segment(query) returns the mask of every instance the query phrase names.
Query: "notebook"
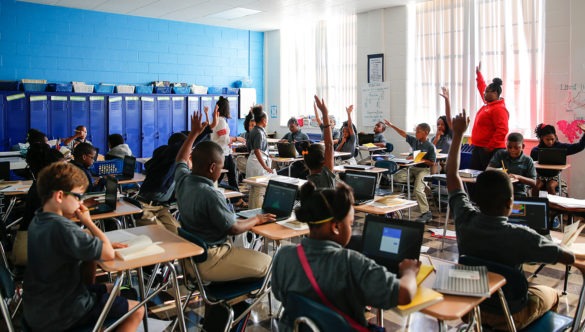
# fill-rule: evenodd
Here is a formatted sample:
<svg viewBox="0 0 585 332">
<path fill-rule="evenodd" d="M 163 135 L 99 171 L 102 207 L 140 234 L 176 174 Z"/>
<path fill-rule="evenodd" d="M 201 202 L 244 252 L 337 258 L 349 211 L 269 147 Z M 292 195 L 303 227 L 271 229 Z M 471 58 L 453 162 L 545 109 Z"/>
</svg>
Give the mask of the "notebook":
<svg viewBox="0 0 585 332">
<path fill-rule="evenodd" d="M 294 143 L 282 142 L 278 142 L 277 145 L 278 153 L 279 157 L 284 158 L 295 158 L 296 156 L 296 150 L 295 145 Z"/>
<path fill-rule="evenodd" d="M 90 208 L 89 211 L 91 215 L 98 214 L 107 213 L 115 211 L 117 202 L 118 181 L 113 177 L 109 176 L 106 179 L 106 184 L 105 199 L 104 203 L 100 203 Z"/>
<path fill-rule="evenodd" d="M 437 270 L 435 282 L 432 288 L 440 293 L 447 294 L 467 296 L 478 297 L 490 297 L 487 273 L 488 271 L 486 266 L 445 265 L 440 265 Z"/>
<path fill-rule="evenodd" d="M 374 168 L 374 166 L 368 165 L 343 165 L 344 169 L 355 170 L 370 170 Z"/>
<path fill-rule="evenodd" d="M 393 219 L 383 216 L 370 214 L 366 215 L 362 241 L 363 243 L 362 253 L 375 261 L 379 264 L 386 267 L 390 272 L 397 274 L 399 263 L 404 259 L 419 259 L 423 239 L 424 229 L 424 223 L 412 221 Z"/>
<path fill-rule="evenodd" d="M 416 312 L 443 300 L 443 295 L 436 291 L 429 288 L 423 287 L 418 287 L 416 293 L 414 297 L 410 303 L 405 305 L 399 305 L 393 310 L 402 316 L 406 316 L 414 312 Z"/>
<path fill-rule="evenodd" d="M 509 223 L 525 225 L 535 230 L 540 234 L 545 235 L 549 234 L 548 214 L 549 216 L 548 202 L 548 198 L 532 197 L 528 197 L 520 199 L 515 199 L 513 203 L 512 211 L 508 219 Z"/>
<path fill-rule="evenodd" d="M 566 165 L 566 149 L 556 148 L 540 148 L 538 155 L 538 163 L 544 165 Z"/>
<path fill-rule="evenodd" d="M 377 174 L 373 173 L 368 173 L 356 171 L 347 171 L 345 174 L 344 182 L 348 185 L 353 189 L 354 197 L 354 204 L 359 205 L 368 203 L 374 200 L 375 196 L 375 192 L 377 183 Z"/>
<path fill-rule="evenodd" d="M 260 214 L 271 213 L 276 215 L 276 221 L 288 219 L 291 215 L 298 190 L 298 185 L 293 183 L 288 183 L 269 180 L 265 194 L 262 208 L 242 211 L 238 212 L 237 216 L 244 218 L 250 218 Z"/>
<path fill-rule="evenodd" d="M 136 158 L 132 156 L 126 156 L 124 157 L 122 173 L 121 175 L 117 175 L 115 176 L 117 180 L 130 180 L 134 178 L 134 173 L 136 165 Z"/>
</svg>

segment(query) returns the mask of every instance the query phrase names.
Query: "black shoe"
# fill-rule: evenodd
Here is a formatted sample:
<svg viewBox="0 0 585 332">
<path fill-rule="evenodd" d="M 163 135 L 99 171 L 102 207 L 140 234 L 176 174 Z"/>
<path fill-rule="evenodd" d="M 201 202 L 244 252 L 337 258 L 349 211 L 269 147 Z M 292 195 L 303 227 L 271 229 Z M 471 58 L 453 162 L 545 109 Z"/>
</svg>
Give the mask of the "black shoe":
<svg viewBox="0 0 585 332">
<path fill-rule="evenodd" d="M 426 212 L 420 215 L 418 219 L 416 219 L 416 221 L 425 223 L 431 220 L 432 218 L 432 213 L 429 211 Z"/>
</svg>

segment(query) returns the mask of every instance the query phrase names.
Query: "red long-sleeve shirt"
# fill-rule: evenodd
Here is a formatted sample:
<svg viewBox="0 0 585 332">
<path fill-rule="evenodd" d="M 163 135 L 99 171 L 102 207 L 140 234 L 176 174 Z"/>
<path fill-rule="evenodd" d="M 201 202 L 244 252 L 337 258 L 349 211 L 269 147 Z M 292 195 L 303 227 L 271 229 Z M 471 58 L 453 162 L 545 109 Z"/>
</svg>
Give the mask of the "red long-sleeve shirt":
<svg viewBox="0 0 585 332">
<path fill-rule="evenodd" d="M 472 132 L 472 144 L 479 147 L 491 149 L 502 148 L 506 148 L 505 139 L 508 132 L 508 127 L 509 113 L 506 108 L 505 103 L 503 98 L 486 104 L 484 96 L 486 84 L 480 72 L 477 72 L 477 88 L 485 104 L 479 110 L 476 114 Z"/>
</svg>

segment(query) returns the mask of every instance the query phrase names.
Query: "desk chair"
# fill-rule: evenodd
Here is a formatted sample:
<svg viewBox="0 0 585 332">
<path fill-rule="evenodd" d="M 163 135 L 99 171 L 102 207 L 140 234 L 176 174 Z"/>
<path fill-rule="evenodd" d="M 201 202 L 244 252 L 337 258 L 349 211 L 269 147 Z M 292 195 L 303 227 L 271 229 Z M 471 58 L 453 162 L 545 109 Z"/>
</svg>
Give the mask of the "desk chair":
<svg viewBox="0 0 585 332">
<path fill-rule="evenodd" d="M 10 272 L 4 264 L 0 264 L 0 307 L 4 321 L 9 332 L 14 332 L 15 330 L 12 321 L 17 311 L 21 301 L 18 302 L 16 307 L 13 313 L 11 314 L 8 306 L 13 299 L 15 292 L 15 286 Z"/>
<path fill-rule="evenodd" d="M 285 311 L 290 319 L 294 319 L 294 331 L 331 332 L 346 332 L 353 331 L 351 327 L 343 317 L 338 313 L 326 306 L 295 293 L 290 293 L 287 295 Z"/>
<path fill-rule="evenodd" d="M 384 168 L 388 170 L 382 173 L 383 177 L 384 176 L 390 181 L 391 185 L 391 190 L 393 193 L 394 189 L 394 185 L 393 176 L 399 169 L 399 168 L 396 162 L 389 160 L 380 160 L 376 161 L 374 166 L 380 168 Z"/>
<path fill-rule="evenodd" d="M 224 332 L 226 332 L 235 327 L 242 332 L 245 328 L 246 318 L 254 306 L 260 302 L 264 296 L 270 294 L 270 271 L 264 278 L 251 281 L 221 282 L 217 282 L 205 284 L 201 277 L 197 267 L 197 263 L 204 262 L 207 258 L 207 243 L 198 236 L 185 230 L 182 228 L 178 228 L 178 234 L 185 239 L 203 248 L 204 252 L 200 255 L 181 260 L 181 264 L 185 274 L 184 279 L 186 287 L 190 292 L 183 306 L 183 312 L 189 300 L 195 291 L 199 291 L 200 296 L 209 307 L 215 307 L 214 309 L 223 309 L 228 317 L 221 317 L 227 319 L 227 323 L 224 328 Z M 242 302 L 248 299 L 254 300 L 238 317 L 234 317 L 234 305 Z M 218 331 L 217 328 L 209 325 L 214 323 L 212 319 L 205 319 L 203 325 L 203 330 L 208 331 Z M 188 271 L 192 271 L 194 275 L 189 275 Z"/>
<path fill-rule="evenodd" d="M 521 310 L 527 302 L 528 283 L 522 271 L 506 265 L 494 262 L 471 256 L 463 255 L 459 259 L 460 264 L 473 266 L 480 265 L 487 266 L 488 270 L 503 275 L 506 279 L 506 284 L 499 292 L 499 299 L 493 296 L 482 303 L 479 308 L 488 312 L 502 313 L 508 317 L 508 325 L 511 331 L 515 331 L 515 327 L 511 315 Z M 547 313 L 532 323 L 521 331 L 551 331 L 549 332 L 563 331 L 569 328 L 573 322 L 572 318 L 549 310 Z"/>
</svg>

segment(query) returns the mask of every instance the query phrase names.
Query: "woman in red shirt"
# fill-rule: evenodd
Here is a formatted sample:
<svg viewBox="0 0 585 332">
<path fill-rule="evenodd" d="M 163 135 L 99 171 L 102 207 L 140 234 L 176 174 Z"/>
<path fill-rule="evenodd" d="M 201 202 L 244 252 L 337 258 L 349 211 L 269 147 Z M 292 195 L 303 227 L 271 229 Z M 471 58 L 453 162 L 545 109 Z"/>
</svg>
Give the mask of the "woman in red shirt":
<svg viewBox="0 0 585 332">
<path fill-rule="evenodd" d="M 476 68 L 476 75 L 477 87 L 484 104 L 476 114 L 471 137 L 473 149 L 472 152 L 470 169 L 485 170 L 492 156 L 497 150 L 505 148 L 505 139 L 508 132 L 508 127 L 509 113 L 505 105 L 504 99 L 500 97 L 502 90 L 502 80 L 499 78 L 493 78 L 492 83 L 487 86 L 481 73 L 481 62 Z"/>
</svg>

